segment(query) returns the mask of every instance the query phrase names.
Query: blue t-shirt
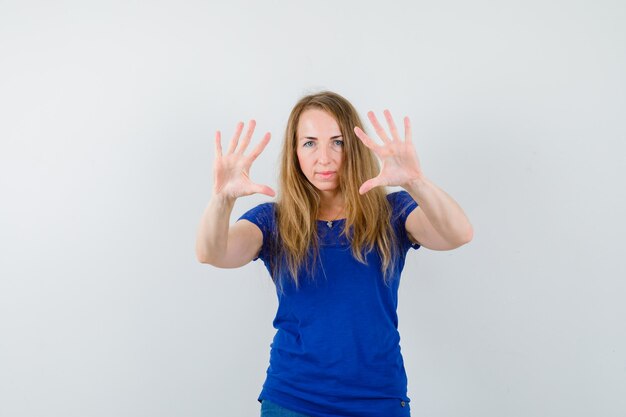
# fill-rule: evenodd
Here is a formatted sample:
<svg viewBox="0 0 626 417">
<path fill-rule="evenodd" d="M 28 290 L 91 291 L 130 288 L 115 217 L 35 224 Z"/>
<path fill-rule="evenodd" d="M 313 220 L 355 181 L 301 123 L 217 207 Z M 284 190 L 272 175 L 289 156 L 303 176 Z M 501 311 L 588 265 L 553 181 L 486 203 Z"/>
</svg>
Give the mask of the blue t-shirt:
<svg viewBox="0 0 626 417">
<path fill-rule="evenodd" d="M 302 267 L 299 272 L 299 285 L 297 289 L 289 275 L 283 281 L 283 292 L 277 289 L 278 307 L 273 324 L 277 331 L 271 344 L 270 361 L 263 387 L 257 400 L 267 399 L 286 408 L 314 417 L 408 417 L 410 413 L 406 373 L 399 343 L 397 305 L 400 276 L 409 248 L 420 248 L 409 240 L 405 227 L 406 217 L 418 205 L 405 190 L 386 195 L 392 208 L 391 224 L 400 246 L 396 262 L 395 273 L 386 286 L 380 269 L 381 259 L 375 249 L 366 255 L 367 265 L 360 263 L 353 257 L 349 241 L 340 233 L 345 223 L 345 219 L 335 220 L 331 229 L 322 221 L 318 221 L 319 255 L 312 281 Z M 258 226 L 263 235 L 263 243 L 258 259 L 262 259 L 271 275 L 270 258 L 271 239 L 276 239 L 275 203 L 264 203 L 253 208 L 240 217 Z"/>
</svg>

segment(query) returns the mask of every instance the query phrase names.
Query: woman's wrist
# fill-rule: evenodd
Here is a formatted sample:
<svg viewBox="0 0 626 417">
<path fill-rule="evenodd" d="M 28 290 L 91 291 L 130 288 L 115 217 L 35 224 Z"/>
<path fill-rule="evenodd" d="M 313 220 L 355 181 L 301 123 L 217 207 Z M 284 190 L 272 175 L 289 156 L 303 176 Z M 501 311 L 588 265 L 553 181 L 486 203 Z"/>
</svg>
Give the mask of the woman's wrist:
<svg viewBox="0 0 626 417">
<path fill-rule="evenodd" d="M 427 187 L 429 182 L 427 178 L 423 175 L 414 178 L 410 180 L 402 186 L 404 189 L 410 193 L 413 191 L 418 192 L 425 187 Z"/>
<path fill-rule="evenodd" d="M 214 189 L 211 198 L 211 200 L 215 202 L 217 205 L 222 206 L 233 206 L 236 200 L 236 197 L 233 197 L 225 193 L 221 192 L 217 192 Z"/>
</svg>

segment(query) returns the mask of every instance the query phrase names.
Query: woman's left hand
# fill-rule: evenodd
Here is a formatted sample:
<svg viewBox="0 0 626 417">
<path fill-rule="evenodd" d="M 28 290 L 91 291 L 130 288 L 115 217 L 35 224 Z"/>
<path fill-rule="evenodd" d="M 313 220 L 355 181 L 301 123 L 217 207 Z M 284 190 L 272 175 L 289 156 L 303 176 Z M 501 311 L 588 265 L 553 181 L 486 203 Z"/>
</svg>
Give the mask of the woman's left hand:
<svg viewBox="0 0 626 417">
<path fill-rule="evenodd" d="M 384 114 L 392 136 L 390 140 L 385 131 L 372 111 L 368 112 L 368 117 L 373 125 L 377 134 L 383 141 L 382 145 L 376 144 L 360 127 L 355 127 L 354 131 L 361 141 L 377 155 L 382 162 L 382 167 L 379 175 L 363 183 L 358 191 L 361 195 L 378 186 L 403 186 L 414 180 L 423 178 L 423 174 L 418 157 L 412 143 L 410 122 L 408 117 L 404 117 L 405 139 L 401 140 L 389 110 L 385 110 Z"/>
</svg>

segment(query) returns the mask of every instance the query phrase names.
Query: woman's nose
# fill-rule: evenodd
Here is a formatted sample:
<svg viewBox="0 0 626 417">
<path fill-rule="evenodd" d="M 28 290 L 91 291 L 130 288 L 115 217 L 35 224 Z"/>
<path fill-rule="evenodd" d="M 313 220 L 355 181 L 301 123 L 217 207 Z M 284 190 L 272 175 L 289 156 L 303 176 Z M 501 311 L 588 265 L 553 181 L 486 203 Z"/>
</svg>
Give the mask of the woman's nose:
<svg viewBox="0 0 626 417">
<path fill-rule="evenodd" d="M 319 151 L 319 158 L 318 158 L 320 163 L 324 163 L 325 164 L 329 162 L 330 161 L 329 154 L 329 150 L 324 147 L 321 147 Z"/>
</svg>

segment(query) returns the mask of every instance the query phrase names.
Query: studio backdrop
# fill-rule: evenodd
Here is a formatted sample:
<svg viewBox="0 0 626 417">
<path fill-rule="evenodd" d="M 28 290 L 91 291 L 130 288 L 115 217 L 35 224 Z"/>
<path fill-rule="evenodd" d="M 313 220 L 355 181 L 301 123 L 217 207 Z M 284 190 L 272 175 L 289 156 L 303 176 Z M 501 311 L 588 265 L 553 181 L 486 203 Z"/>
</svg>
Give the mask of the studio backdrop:
<svg viewBox="0 0 626 417">
<path fill-rule="evenodd" d="M 626 6 L 623 1 L 346 1 L 28 1 L 0 0 L 0 417 L 259 416 L 257 400 L 268 364 L 277 299 L 273 283 L 260 261 L 229 271 L 198 263 L 194 252 L 197 226 L 211 195 L 215 130 L 230 138 L 238 121 L 257 120 L 255 143 L 269 130 L 273 138 L 251 169 L 252 180 L 276 188 L 280 147 L 290 109 L 302 95 L 323 90 L 337 91 L 353 103 L 373 135 L 366 113 L 390 109 L 396 120 L 409 115 L 413 125 L 413 140 L 426 176 L 460 202 L 475 228 L 472 242 L 455 251 L 439 252 L 423 248 L 410 252 L 400 285 L 399 324 L 413 417 L 616 417 L 626 415 L 626 269 L 624 265 L 626 149 Z M 237 200 L 231 220 L 270 197 L 255 195 Z"/>
</svg>

